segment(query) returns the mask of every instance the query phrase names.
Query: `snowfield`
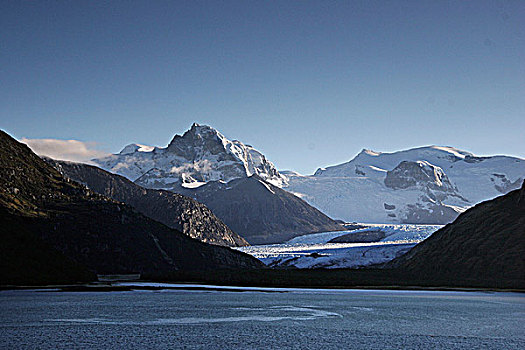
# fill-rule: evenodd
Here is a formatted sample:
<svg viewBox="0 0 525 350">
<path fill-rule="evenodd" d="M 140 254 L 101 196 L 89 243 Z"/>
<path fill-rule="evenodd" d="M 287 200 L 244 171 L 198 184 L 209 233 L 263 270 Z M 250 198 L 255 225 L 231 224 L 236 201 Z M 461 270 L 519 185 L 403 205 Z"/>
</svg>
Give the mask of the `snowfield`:
<svg viewBox="0 0 525 350">
<path fill-rule="evenodd" d="M 392 224 L 361 224 L 367 228 L 353 230 L 312 234 L 297 237 L 283 244 L 265 245 L 252 246 L 235 248 L 259 259 L 269 266 L 274 267 L 319 268 L 357 268 L 389 261 L 401 255 L 442 227 L 441 225 L 414 225 Z M 328 243 L 333 239 L 350 234 L 366 232 L 379 232 L 384 233 L 385 237 L 376 242 L 364 243 Z"/>
<path fill-rule="evenodd" d="M 363 150 L 349 162 L 317 170 L 314 175 L 306 176 L 291 172 L 284 173 L 288 179 L 283 188 L 298 196 L 330 217 L 350 221 L 393 223 L 444 224 L 452 222 L 459 214 L 475 204 L 498 196 L 520 187 L 525 175 L 525 159 L 507 156 L 496 156 L 482 157 L 452 147 L 428 146 L 390 153 L 384 153 L 367 150 Z"/>
</svg>

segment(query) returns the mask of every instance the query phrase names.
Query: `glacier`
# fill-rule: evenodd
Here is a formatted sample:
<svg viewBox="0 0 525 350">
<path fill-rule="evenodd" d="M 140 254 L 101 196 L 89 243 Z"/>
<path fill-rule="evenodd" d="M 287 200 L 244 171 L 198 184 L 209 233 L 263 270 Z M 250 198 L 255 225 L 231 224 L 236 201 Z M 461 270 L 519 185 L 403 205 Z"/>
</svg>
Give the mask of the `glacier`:
<svg viewBox="0 0 525 350">
<path fill-rule="evenodd" d="M 358 268 L 387 262 L 403 254 L 438 230 L 443 225 L 418 225 L 396 224 L 359 224 L 366 227 L 353 230 L 321 233 L 304 235 L 292 239 L 282 244 L 258 245 L 234 248 L 257 258 L 270 267 L 321 268 Z M 362 243 L 329 243 L 334 239 L 342 236 L 367 232 L 373 232 L 382 231 L 385 237 L 376 242 Z"/>
</svg>

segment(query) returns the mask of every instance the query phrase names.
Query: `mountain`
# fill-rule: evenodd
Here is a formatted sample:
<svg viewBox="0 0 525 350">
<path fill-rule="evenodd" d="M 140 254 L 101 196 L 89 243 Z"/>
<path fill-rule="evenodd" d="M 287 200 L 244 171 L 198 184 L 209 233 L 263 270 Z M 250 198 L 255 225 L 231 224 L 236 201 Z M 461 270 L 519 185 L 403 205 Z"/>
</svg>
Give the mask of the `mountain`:
<svg viewBox="0 0 525 350">
<path fill-rule="evenodd" d="M 42 278 L 37 274 L 42 272 L 50 274 L 49 282 L 66 277 L 59 269 L 72 269 L 66 263 L 70 261 L 79 266 L 78 273 L 84 266 L 92 273 L 112 274 L 117 273 L 138 273 L 157 276 L 174 271 L 200 270 L 224 268 L 254 268 L 262 266 L 258 260 L 247 255 L 227 248 L 202 243 L 145 216 L 126 204 L 120 203 L 91 191 L 84 186 L 63 177 L 58 171 L 38 157 L 27 146 L 16 141 L 4 132 L 0 130 L 0 194 L 1 252 L 0 275 L 2 284 L 20 283 L 20 275 L 29 283 Z M 61 260 L 47 262 L 45 257 L 56 256 Z M 78 275 L 78 280 L 84 279 L 86 274 Z M 36 262 L 43 264 L 36 268 L 32 264 Z M 13 258 L 14 252 L 19 256 Z M 44 246 L 45 252 L 40 251 Z"/>
<path fill-rule="evenodd" d="M 314 232 L 340 230 L 341 226 L 333 220 L 301 200 L 279 188 L 286 184 L 287 177 L 279 173 L 273 164 L 262 154 L 252 147 L 241 142 L 228 140 L 218 131 L 208 126 L 194 124 L 182 136 L 176 135 L 166 148 L 149 147 L 136 144 L 126 146 L 120 153 L 105 158 L 92 160 L 102 168 L 129 178 L 136 184 L 146 188 L 167 190 L 193 198 L 209 207 L 222 221 L 251 244 L 260 244 L 277 243 L 296 236 Z"/>
<path fill-rule="evenodd" d="M 238 247 L 249 245 L 244 239 L 235 233 L 219 219 L 204 205 L 188 197 L 168 191 L 147 189 L 139 186 L 124 177 L 110 173 L 94 166 L 84 164 L 61 161 L 57 161 L 47 158 L 46 161 L 51 164 L 66 177 L 85 185 L 90 189 L 100 194 L 125 203 L 133 207 L 143 214 L 170 227 L 178 230 L 191 237 L 203 242 L 217 245 Z"/>
<path fill-rule="evenodd" d="M 234 179 L 227 183 L 220 181 L 214 181 L 193 189 L 180 187 L 178 191 L 203 203 L 231 228 L 242 236 L 251 244 L 269 244 L 283 242 L 294 237 L 315 232 L 344 230 L 344 227 L 328 217 L 299 198 L 267 182 L 256 174 L 246 178 Z"/>
<path fill-rule="evenodd" d="M 424 279 L 433 280 L 485 280 L 497 285 L 498 281 L 515 281 L 517 285 L 525 286 L 525 181 L 521 188 L 491 200 L 479 204 L 463 213 L 452 223 L 437 231 L 427 239 L 413 248 L 406 254 L 388 263 L 387 267 L 400 269 L 417 275 Z"/>
<path fill-rule="evenodd" d="M 277 171 L 273 164 L 261 153 L 252 147 L 236 140 L 229 140 L 216 130 L 208 126 L 195 124 L 181 136 L 176 134 L 167 147 L 163 148 L 132 144 L 125 147 L 120 153 L 92 161 L 103 169 L 123 176 L 144 187 L 169 190 L 175 187 L 195 187 L 211 181 L 228 181 L 238 178 L 245 178 L 255 174 L 273 184 L 280 185 L 287 179 Z"/>
<path fill-rule="evenodd" d="M 303 176 L 296 173 L 286 172 L 288 181 L 284 183 L 283 188 L 297 195 L 329 216 L 349 221 L 391 223 L 445 224 L 453 221 L 459 214 L 475 204 L 508 192 L 519 187 L 525 176 L 525 159 L 505 156 L 478 157 L 468 152 L 449 147 L 429 146 L 391 153 L 382 153 L 364 149 L 351 161 L 324 169 L 318 169 L 313 176 Z"/>
</svg>

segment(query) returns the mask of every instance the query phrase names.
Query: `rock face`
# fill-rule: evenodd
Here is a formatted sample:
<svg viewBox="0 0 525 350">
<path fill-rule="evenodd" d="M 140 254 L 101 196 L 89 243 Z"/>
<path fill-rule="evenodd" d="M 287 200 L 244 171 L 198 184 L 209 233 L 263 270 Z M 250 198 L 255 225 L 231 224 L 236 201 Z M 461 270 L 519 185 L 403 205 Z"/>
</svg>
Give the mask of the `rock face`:
<svg viewBox="0 0 525 350">
<path fill-rule="evenodd" d="M 402 161 L 392 170 L 387 172 L 384 182 L 386 187 L 393 189 L 405 189 L 413 187 L 419 187 L 431 191 L 438 191 L 446 193 L 454 193 L 456 189 L 453 187 L 448 178 L 441 168 L 433 165 L 426 161 Z"/>
<path fill-rule="evenodd" d="M 520 184 L 522 180 L 523 179 L 519 178 L 513 182 L 512 182 L 507 178 L 505 174 L 500 174 L 494 173 L 491 177 L 491 181 L 495 183 L 494 184 L 495 189 L 504 194 L 514 189 L 519 188 Z"/>
<path fill-rule="evenodd" d="M 377 242 L 386 237 L 386 235 L 383 231 L 379 230 L 375 230 L 371 231 L 368 231 L 352 233 L 337 237 L 329 241 L 328 243 L 364 243 Z"/>
<path fill-rule="evenodd" d="M 243 237 L 251 244 L 264 244 L 279 243 L 300 235 L 317 232 L 344 230 L 344 227 L 328 217 L 299 198 L 265 181 L 256 175 L 246 178 L 235 179 L 227 183 L 221 182 L 211 182 L 195 189 L 180 189 L 184 194 L 193 198 L 209 207 L 212 211 L 232 229 Z"/>
<path fill-rule="evenodd" d="M 167 191 L 146 189 L 139 186 L 123 177 L 90 165 L 60 161 L 55 161 L 48 158 L 44 159 L 51 164 L 66 177 L 85 185 L 92 190 L 100 194 L 125 203 L 133 207 L 143 214 L 170 227 L 178 230 L 191 237 L 210 244 L 235 247 L 249 245 L 244 239 L 232 231 L 204 205 L 188 197 Z"/>
<path fill-rule="evenodd" d="M 456 281 L 460 280 L 471 281 L 489 281 L 486 285 L 496 285 L 509 282 L 513 285 L 525 286 L 525 181 L 520 189 L 515 190 L 507 194 L 479 204 L 463 213 L 452 223 L 437 231 L 430 237 L 416 246 L 405 255 L 390 262 L 387 266 L 401 269 L 418 275 L 423 279 L 431 280 Z"/>
<path fill-rule="evenodd" d="M 176 134 L 166 148 L 151 147 L 135 144 L 126 146 L 120 153 L 103 158 L 93 160 L 97 165 L 106 170 L 123 176 L 144 187 L 156 189 L 172 189 L 180 186 L 195 187 L 210 181 L 229 181 L 236 178 L 248 177 L 255 174 L 269 182 L 280 185 L 287 179 L 280 174 L 272 163 L 268 161 L 264 155 L 250 146 L 236 140 L 229 140 L 216 130 L 206 125 L 195 124 L 181 136 Z"/>
<path fill-rule="evenodd" d="M 459 214 L 478 202 L 490 199 L 519 187 L 525 176 L 525 159 L 504 156 L 478 157 L 468 152 L 449 147 L 428 146 L 390 153 L 385 153 L 363 150 L 352 161 L 323 169 L 318 169 L 313 176 L 304 176 L 292 173 L 286 173 L 288 180 L 283 187 L 332 217 L 349 221 L 389 223 L 445 224 L 453 221 Z"/>
<path fill-rule="evenodd" d="M 10 245 L 2 245 L 3 252 L 13 252 L 30 257 L 40 254 L 39 246 L 46 245 L 50 251 L 71 260 L 76 264 L 87 267 L 90 271 L 98 273 L 137 273 L 161 276 L 172 271 L 180 270 L 230 268 L 250 268 L 263 266 L 258 260 L 229 248 L 209 245 L 190 238 L 180 232 L 155 221 L 139 213 L 131 207 L 95 193 L 83 186 L 64 178 L 60 173 L 33 153 L 28 147 L 18 142 L 2 131 L 0 135 L 0 220 L 2 224 L 1 239 Z M 1 273 L 3 284 L 15 280 L 21 275 L 30 280 L 39 276 L 29 260 L 5 259 L 2 253 Z M 23 241 L 18 238 L 19 231 L 28 234 Z M 44 264 L 40 268 L 49 272 Z"/>
<path fill-rule="evenodd" d="M 440 167 L 433 165 L 426 161 L 403 161 L 397 166 L 393 170 L 387 171 L 384 183 L 386 187 L 395 190 L 414 190 L 421 193 L 418 202 L 407 204 L 404 215 L 400 215 L 400 218 L 403 223 L 409 223 L 428 224 L 450 222 L 456 218 L 459 212 L 457 208 L 446 205 L 445 202 L 448 198 L 453 198 L 458 202 L 469 203 L 467 199 L 463 198 L 458 192 L 457 187 L 453 186 L 448 177 Z M 394 210 L 395 206 L 383 205 L 388 212 Z M 393 218 L 398 216 L 394 213 Z"/>
</svg>

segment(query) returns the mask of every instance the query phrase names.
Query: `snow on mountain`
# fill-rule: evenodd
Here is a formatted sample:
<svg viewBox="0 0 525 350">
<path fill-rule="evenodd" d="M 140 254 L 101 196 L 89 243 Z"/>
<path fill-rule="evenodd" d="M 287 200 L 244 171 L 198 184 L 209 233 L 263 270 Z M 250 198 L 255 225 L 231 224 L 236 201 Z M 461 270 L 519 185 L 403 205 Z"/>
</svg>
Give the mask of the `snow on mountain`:
<svg viewBox="0 0 525 350">
<path fill-rule="evenodd" d="M 123 154 L 121 155 L 128 154 L 138 152 L 151 152 L 156 148 L 152 146 L 143 145 L 139 144 L 130 144 L 123 148 L 119 154 Z"/>
<path fill-rule="evenodd" d="M 196 189 L 212 181 L 228 182 L 235 179 L 257 175 L 265 181 L 289 191 L 331 217 L 349 221 L 392 223 L 444 224 L 454 220 L 457 215 L 478 202 L 489 199 L 519 187 L 525 175 L 525 159 L 505 156 L 479 157 L 468 152 L 451 147 L 432 146 L 416 148 L 392 153 L 383 153 L 364 149 L 351 161 L 339 165 L 318 169 L 313 176 L 304 176 L 292 171 L 279 172 L 264 155 L 252 147 L 237 140 L 230 140 L 209 126 L 194 124 L 182 135 L 176 135 L 166 148 L 133 144 L 126 146 L 120 153 L 93 160 L 100 168 L 122 175 L 147 188 L 172 190 L 179 193 L 183 189 Z"/>
<path fill-rule="evenodd" d="M 106 170 L 126 177 L 145 187 L 159 189 L 171 189 L 182 186 L 193 189 L 210 181 L 223 181 L 227 182 L 233 179 L 248 177 L 254 174 L 273 184 L 281 186 L 285 183 L 286 179 L 264 155 L 252 147 L 236 140 L 231 141 L 211 127 L 194 123 L 182 136 L 176 135 L 166 148 L 154 147 L 137 144 L 132 144 L 125 147 L 120 153 L 93 160 L 97 165 Z"/>
<path fill-rule="evenodd" d="M 479 157 L 465 151 L 450 147 L 431 146 L 411 149 L 392 153 L 383 153 L 363 149 L 353 160 L 339 165 L 318 169 L 313 176 L 304 176 L 287 172 L 288 182 L 284 188 L 300 197 L 330 216 L 348 221 L 374 222 L 423 223 L 443 224 L 453 221 L 457 215 L 478 202 L 492 198 L 519 187 L 525 176 L 525 159 L 503 156 Z"/>
</svg>

